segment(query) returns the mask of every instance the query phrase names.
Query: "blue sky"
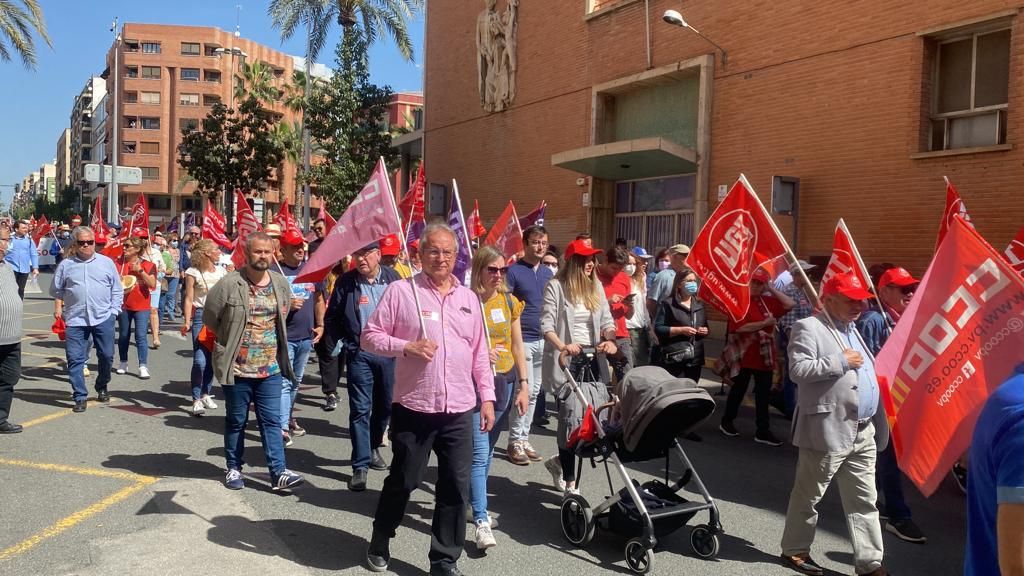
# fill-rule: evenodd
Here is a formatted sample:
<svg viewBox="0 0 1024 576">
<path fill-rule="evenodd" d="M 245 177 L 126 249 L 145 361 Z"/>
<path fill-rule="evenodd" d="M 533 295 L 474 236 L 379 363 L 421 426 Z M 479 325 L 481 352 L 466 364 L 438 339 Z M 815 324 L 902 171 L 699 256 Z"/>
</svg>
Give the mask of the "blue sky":
<svg viewBox="0 0 1024 576">
<path fill-rule="evenodd" d="M 291 54 L 305 55 L 300 33 L 283 45 L 266 12 L 268 0 L 101 0 L 94 2 L 75 0 L 41 0 L 48 31 L 53 42 L 53 49 L 37 40 L 38 65 L 36 71 L 27 71 L 19 61 L 0 64 L 0 186 L 19 182 L 30 171 L 55 158 L 57 138 L 68 123 L 74 99 L 90 75 L 102 73 L 104 58 L 113 38 L 109 29 L 115 15 L 125 22 L 212 26 L 234 31 L 236 20 L 236 5 L 242 6 L 239 16 L 242 36 Z M 416 51 L 417 64 L 405 63 L 388 39 L 381 40 L 371 48 L 371 73 L 374 83 L 390 85 L 395 91 L 418 91 L 422 89 L 422 58 L 423 16 L 419 15 L 411 30 Z M 333 67 L 333 51 L 341 30 L 337 27 L 318 60 Z M 6 208 L 14 191 L 8 186 L 1 186 L 0 199 Z"/>
</svg>

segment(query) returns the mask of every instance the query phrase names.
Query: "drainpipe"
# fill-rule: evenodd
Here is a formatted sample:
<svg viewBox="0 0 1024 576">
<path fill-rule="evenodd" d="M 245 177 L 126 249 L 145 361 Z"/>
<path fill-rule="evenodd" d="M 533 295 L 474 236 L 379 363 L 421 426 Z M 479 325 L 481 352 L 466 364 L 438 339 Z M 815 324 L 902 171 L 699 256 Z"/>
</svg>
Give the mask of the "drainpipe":
<svg viewBox="0 0 1024 576">
<path fill-rule="evenodd" d="M 652 68 L 652 47 L 651 38 L 650 15 L 650 9 L 649 0 L 645 0 L 645 19 L 646 41 L 646 69 L 649 70 Z"/>
</svg>

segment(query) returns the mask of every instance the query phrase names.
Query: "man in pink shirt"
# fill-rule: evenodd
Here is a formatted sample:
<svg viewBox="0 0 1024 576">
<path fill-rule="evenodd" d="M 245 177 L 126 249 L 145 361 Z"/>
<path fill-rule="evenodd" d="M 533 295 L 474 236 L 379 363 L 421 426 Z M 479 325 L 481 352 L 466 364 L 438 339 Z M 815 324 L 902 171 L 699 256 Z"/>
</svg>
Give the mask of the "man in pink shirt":
<svg viewBox="0 0 1024 576">
<path fill-rule="evenodd" d="M 404 516 L 410 494 L 419 486 L 432 449 L 438 455 L 438 471 L 430 553 L 431 575 L 460 576 L 456 563 L 462 552 L 465 537 L 464 516 L 468 500 L 473 444 L 472 413 L 480 402 L 481 430 L 487 433 L 494 425 L 494 384 L 479 298 L 451 275 L 457 252 L 456 234 L 445 224 L 431 224 L 426 227 L 419 242 L 423 271 L 409 280 L 390 284 L 361 334 L 361 348 L 377 355 L 396 358 L 392 414 L 390 424 L 393 460 L 379 497 L 367 558 L 368 569 L 375 572 L 386 572 L 390 558 L 389 543 Z"/>
</svg>

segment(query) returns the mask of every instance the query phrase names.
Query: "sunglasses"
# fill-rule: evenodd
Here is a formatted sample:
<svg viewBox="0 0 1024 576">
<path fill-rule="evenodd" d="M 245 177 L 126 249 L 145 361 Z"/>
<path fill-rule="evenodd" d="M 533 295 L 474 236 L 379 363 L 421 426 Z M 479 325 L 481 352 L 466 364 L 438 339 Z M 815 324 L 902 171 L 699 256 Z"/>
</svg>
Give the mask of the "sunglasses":
<svg viewBox="0 0 1024 576">
<path fill-rule="evenodd" d="M 904 295 L 909 295 L 914 293 L 918 288 L 917 284 L 905 286 L 900 288 L 901 293 Z"/>
<path fill-rule="evenodd" d="M 95 240 L 80 240 L 76 242 L 82 246 L 90 246 L 95 244 Z"/>
<path fill-rule="evenodd" d="M 503 267 L 487 266 L 487 271 L 492 274 L 500 274 L 504 275 L 507 274 L 509 267 Z"/>
</svg>

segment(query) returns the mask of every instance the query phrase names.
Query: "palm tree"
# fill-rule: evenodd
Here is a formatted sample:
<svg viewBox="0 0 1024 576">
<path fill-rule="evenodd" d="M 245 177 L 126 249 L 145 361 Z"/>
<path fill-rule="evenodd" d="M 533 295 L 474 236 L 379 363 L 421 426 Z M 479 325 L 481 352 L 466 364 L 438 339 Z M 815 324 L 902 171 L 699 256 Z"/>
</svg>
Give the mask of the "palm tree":
<svg viewBox="0 0 1024 576">
<path fill-rule="evenodd" d="M 11 50 L 17 53 L 26 68 L 34 70 L 37 63 L 34 41 L 32 35 L 33 29 L 52 49 L 52 43 L 46 29 L 42 11 L 37 0 L 20 0 L 24 7 L 18 5 L 12 0 L 0 0 L 0 60 L 10 62 L 12 58 Z"/>
<path fill-rule="evenodd" d="M 234 89 L 234 97 L 237 102 L 251 96 L 264 105 L 271 105 L 281 99 L 282 92 L 274 75 L 269 65 L 259 61 L 251 63 L 245 63 L 241 65 L 239 74 L 236 78 L 236 83 Z"/>
</svg>

